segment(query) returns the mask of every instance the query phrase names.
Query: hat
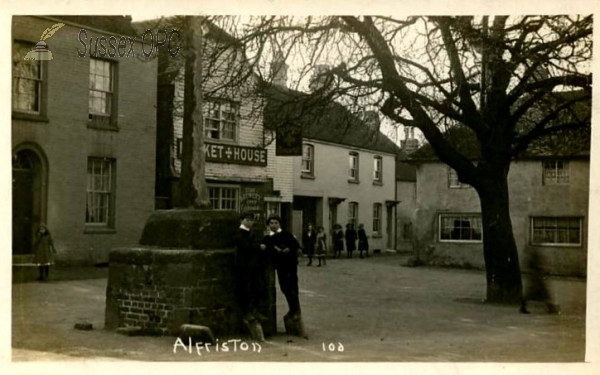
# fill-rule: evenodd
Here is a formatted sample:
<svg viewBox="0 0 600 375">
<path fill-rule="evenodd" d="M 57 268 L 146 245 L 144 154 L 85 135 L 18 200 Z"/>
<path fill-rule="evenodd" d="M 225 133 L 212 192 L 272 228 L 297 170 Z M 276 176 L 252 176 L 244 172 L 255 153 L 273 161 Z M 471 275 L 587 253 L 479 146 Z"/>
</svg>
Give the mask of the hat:
<svg viewBox="0 0 600 375">
<path fill-rule="evenodd" d="M 267 226 L 271 220 L 277 220 L 281 225 L 281 217 L 279 215 L 275 214 L 270 214 L 272 215 L 269 215 L 266 221 Z"/>
<path fill-rule="evenodd" d="M 241 221 L 242 220 L 248 218 L 253 220 L 254 218 L 254 213 L 253 213 L 249 211 L 244 211 L 242 212 L 241 212 L 239 217 Z"/>
</svg>

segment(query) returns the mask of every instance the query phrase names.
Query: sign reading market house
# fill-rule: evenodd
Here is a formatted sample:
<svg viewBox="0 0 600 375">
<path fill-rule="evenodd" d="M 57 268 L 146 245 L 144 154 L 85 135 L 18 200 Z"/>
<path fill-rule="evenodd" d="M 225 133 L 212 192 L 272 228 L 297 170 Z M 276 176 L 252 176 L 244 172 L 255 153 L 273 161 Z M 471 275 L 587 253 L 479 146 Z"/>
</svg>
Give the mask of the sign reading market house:
<svg viewBox="0 0 600 375">
<path fill-rule="evenodd" d="M 204 145 L 205 156 L 207 162 L 212 162 L 238 164 L 258 166 L 267 166 L 267 150 L 263 148 L 258 148 L 224 144 L 218 144 L 205 142 Z"/>
</svg>

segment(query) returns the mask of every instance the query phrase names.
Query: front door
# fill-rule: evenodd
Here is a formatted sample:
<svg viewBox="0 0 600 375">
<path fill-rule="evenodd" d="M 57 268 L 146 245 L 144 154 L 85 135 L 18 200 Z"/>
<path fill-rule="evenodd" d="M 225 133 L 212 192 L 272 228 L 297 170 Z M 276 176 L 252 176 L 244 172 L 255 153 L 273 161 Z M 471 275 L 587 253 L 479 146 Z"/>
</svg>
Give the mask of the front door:
<svg viewBox="0 0 600 375">
<path fill-rule="evenodd" d="M 39 169 L 36 164 L 35 155 L 30 151 L 25 150 L 18 153 L 13 163 L 12 204 L 12 243 L 13 255 L 24 255 L 33 253 L 32 244 L 34 218 L 36 217 L 34 204 L 35 196 L 34 188 L 36 177 L 36 173 Z"/>
</svg>

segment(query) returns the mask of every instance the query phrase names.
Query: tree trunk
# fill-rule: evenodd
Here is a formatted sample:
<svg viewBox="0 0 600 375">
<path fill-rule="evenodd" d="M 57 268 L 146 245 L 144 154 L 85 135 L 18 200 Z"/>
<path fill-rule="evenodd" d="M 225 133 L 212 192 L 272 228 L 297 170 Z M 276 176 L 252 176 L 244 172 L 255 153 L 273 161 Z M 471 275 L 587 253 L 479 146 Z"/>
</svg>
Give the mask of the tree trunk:
<svg viewBox="0 0 600 375">
<path fill-rule="evenodd" d="M 522 300 L 522 283 L 517 248 L 513 233 L 509 207 L 508 176 L 508 164 L 504 166 L 495 165 L 482 166 L 482 182 L 477 191 L 480 197 L 482 217 L 484 257 L 486 267 L 487 285 L 486 302 L 496 303 L 517 304 Z"/>
<path fill-rule="evenodd" d="M 185 59 L 183 133 L 181 176 L 179 184 L 179 198 L 176 206 L 182 208 L 192 207 L 197 208 L 209 208 L 210 204 L 205 175 L 204 132 L 202 109 L 203 96 L 202 89 L 202 29 L 198 17 L 190 16 L 187 21 L 187 49 Z"/>
</svg>

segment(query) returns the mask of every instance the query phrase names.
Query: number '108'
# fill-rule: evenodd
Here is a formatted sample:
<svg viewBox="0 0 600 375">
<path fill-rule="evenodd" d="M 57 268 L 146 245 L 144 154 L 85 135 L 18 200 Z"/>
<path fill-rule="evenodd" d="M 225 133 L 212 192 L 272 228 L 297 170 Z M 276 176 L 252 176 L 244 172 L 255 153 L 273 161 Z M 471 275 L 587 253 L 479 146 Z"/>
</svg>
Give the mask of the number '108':
<svg viewBox="0 0 600 375">
<path fill-rule="evenodd" d="M 334 343 L 329 343 L 327 344 L 323 342 L 322 344 L 322 348 L 324 352 L 343 352 L 344 350 L 344 346 L 341 344 L 343 343 L 338 342 L 337 345 Z"/>
</svg>

